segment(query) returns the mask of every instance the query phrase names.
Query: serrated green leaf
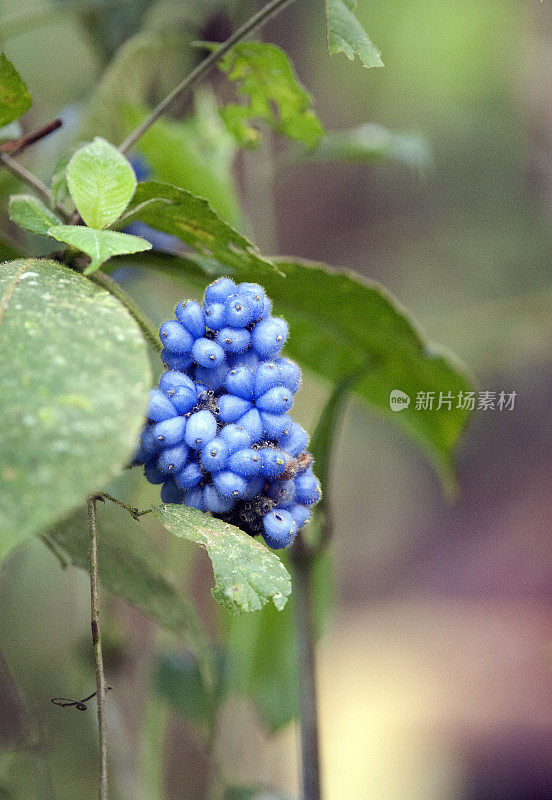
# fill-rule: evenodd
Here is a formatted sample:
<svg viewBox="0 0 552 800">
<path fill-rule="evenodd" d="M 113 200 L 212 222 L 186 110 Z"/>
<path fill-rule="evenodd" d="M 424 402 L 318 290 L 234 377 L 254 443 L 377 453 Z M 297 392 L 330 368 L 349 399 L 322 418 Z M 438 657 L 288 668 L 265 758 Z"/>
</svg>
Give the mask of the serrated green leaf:
<svg viewBox="0 0 552 800">
<path fill-rule="evenodd" d="M 179 537 L 187 539 L 205 548 L 212 562 L 215 579 L 215 586 L 212 591 L 214 597 L 219 603 L 235 613 L 241 613 L 260 610 L 270 599 L 279 611 L 284 607 L 291 592 L 290 576 L 278 556 L 264 545 L 237 528 L 186 506 L 168 504 L 155 507 L 152 511 L 169 532 Z"/>
<path fill-rule="evenodd" d="M 1 412 L 7 423 L 0 428 L 0 558 L 27 536 L 43 529 L 84 501 L 90 493 L 100 489 L 123 468 L 134 450 L 147 406 L 150 372 L 145 343 L 137 324 L 114 297 L 75 272 L 53 261 L 31 259 L 8 262 L 0 266 L 0 373 L 2 377 Z"/>
<path fill-rule="evenodd" d="M 287 55 L 275 45 L 258 42 L 242 42 L 235 45 L 219 62 L 220 69 L 228 75 L 229 80 L 239 82 L 238 94 L 247 97 L 247 104 L 230 104 L 221 109 L 220 113 L 228 129 L 243 147 L 255 147 L 260 139 L 260 133 L 252 123 L 262 119 L 278 133 L 312 147 L 318 143 L 324 134 L 323 127 L 310 107 L 312 99 L 298 81 Z"/>
<path fill-rule="evenodd" d="M 371 41 L 363 27 L 353 12 L 357 4 L 351 0 L 326 0 L 327 29 L 329 53 L 334 54 L 342 51 L 351 60 L 357 55 L 363 64 L 367 68 L 384 66 L 379 52 Z"/>
<path fill-rule="evenodd" d="M 67 169 L 67 182 L 71 195 L 84 222 L 91 228 L 102 229 L 116 221 L 126 208 L 134 193 L 136 186 L 136 180 L 134 172 L 128 161 L 110 143 L 98 137 L 94 141 L 79 149 L 70 160 Z"/>
<path fill-rule="evenodd" d="M 82 226 L 58 225 L 48 229 L 47 234 L 58 241 L 63 242 L 84 252 L 91 257 L 91 264 L 85 269 L 84 274 L 88 274 L 96 270 L 112 256 L 139 252 L 151 249 L 151 243 L 139 237 L 118 232 L 92 229 Z"/>
<path fill-rule="evenodd" d="M 99 577 L 103 587 L 126 601 L 154 619 L 162 628 L 177 636 L 187 644 L 194 653 L 201 667 L 201 673 L 206 685 L 211 685 L 214 673 L 210 646 L 201 622 L 193 605 L 183 592 L 167 576 L 167 570 L 157 550 L 148 539 L 148 521 L 143 517 L 139 524 L 123 511 L 107 504 L 98 503 L 97 510 L 98 564 Z M 73 565 L 89 571 L 89 545 L 86 533 L 88 526 L 86 510 L 80 509 L 48 532 L 48 536 L 68 555 Z"/>
<path fill-rule="evenodd" d="M 9 216 L 12 221 L 27 230 L 44 235 L 48 235 L 48 230 L 53 226 L 60 225 L 61 221 L 43 202 L 33 195 L 15 195 L 10 198 L 9 205 Z"/>
<path fill-rule="evenodd" d="M 464 371 L 451 355 L 430 344 L 419 332 L 403 307 L 385 288 L 350 270 L 339 270 L 320 263 L 274 259 L 278 272 L 267 267 L 251 269 L 240 268 L 229 274 L 240 281 L 254 280 L 262 284 L 273 301 L 274 312 L 287 320 L 291 331 L 285 351 L 304 368 L 333 383 L 338 382 L 370 363 L 373 367 L 355 386 L 353 394 L 369 403 L 404 430 L 427 450 L 439 472 L 447 492 L 454 495 L 455 487 L 452 461 L 455 447 L 470 415 L 469 411 L 457 407 L 437 409 L 439 392 L 457 394 L 473 389 Z M 194 285 L 200 293 L 205 289 L 206 273 L 193 260 L 156 253 L 136 258 L 135 264 L 158 270 L 187 287 Z M 397 413 L 390 408 L 390 392 L 395 389 L 403 390 L 411 399 L 409 406 Z M 417 392 L 435 392 L 433 410 L 416 410 Z"/>
<path fill-rule="evenodd" d="M 378 124 L 369 123 L 353 129 L 328 133 L 314 150 L 306 152 L 304 157 L 310 161 L 326 162 L 333 161 L 342 161 L 350 163 L 367 164 L 385 163 L 391 161 L 398 161 L 410 167 L 421 169 L 428 167 L 432 162 L 432 153 L 428 142 L 424 137 L 411 134 L 397 134 Z"/>
<path fill-rule="evenodd" d="M 25 84 L 17 71 L 2 51 L 0 54 L 0 126 L 7 125 L 22 116 L 32 106 L 32 99 Z"/>
<path fill-rule="evenodd" d="M 214 211 L 206 200 L 192 194 L 188 191 L 169 184 L 155 181 L 150 181 L 139 184 L 129 208 L 117 225 L 123 226 L 137 219 L 157 229 L 176 236 L 202 256 L 209 256 L 232 269 L 249 271 L 253 274 L 262 273 L 273 268 L 271 262 L 261 257 L 255 246 L 248 240 L 225 223 Z"/>
</svg>

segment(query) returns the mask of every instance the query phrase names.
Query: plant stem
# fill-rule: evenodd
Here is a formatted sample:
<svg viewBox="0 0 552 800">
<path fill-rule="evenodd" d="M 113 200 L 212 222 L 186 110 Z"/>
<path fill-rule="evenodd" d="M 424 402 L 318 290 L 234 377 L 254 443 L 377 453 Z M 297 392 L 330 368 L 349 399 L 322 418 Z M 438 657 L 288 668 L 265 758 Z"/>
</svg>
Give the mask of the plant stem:
<svg viewBox="0 0 552 800">
<path fill-rule="evenodd" d="M 52 204 L 53 198 L 51 190 L 37 177 L 16 161 L 5 153 L 0 153 L 0 164 L 37 192 L 37 193 L 48 205 Z M 65 220 L 69 221 L 69 216 L 59 204 L 55 204 L 55 211 Z"/>
<path fill-rule="evenodd" d="M 131 132 L 118 148 L 121 153 L 126 153 L 166 111 L 169 107 L 194 85 L 238 42 L 254 30 L 265 24 L 269 19 L 294 0 L 272 0 L 232 34 L 217 50 L 212 52 L 166 97 L 160 103 L 150 114 L 135 130 Z"/>
<path fill-rule="evenodd" d="M 105 700 L 106 686 L 104 672 L 100 629 L 99 624 L 98 566 L 97 547 L 96 510 L 96 498 L 90 498 L 87 502 L 90 538 L 90 578 L 91 600 L 91 626 L 96 668 L 97 709 L 98 713 L 98 729 L 100 760 L 99 800 L 107 800 L 107 748 L 105 710 Z"/>
<path fill-rule="evenodd" d="M 6 153 L 12 156 L 21 152 L 30 146 L 41 140 L 60 128 L 63 124 L 61 119 L 57 118 L 51 122 L 32 132 L 20 138 L 9 140 L 0 144 L 0 152 Z"/>
<path fill-rule="evenodd" d="M 99 270 L 94 271 L 85 277 L 105 289 L 110 293 L 117 298 L 135 320 L 141 329 L 147 341 L 159 352 L 163 351 L 163 346 L 159 338 L 155 328 L 130 297 L 114 280 Z"/>
<path fill-rule="evenodd" d="M 61 548 L 46 534 L 38 536 L 45 545 L 58 560 L 62 569 L 66 569 L 70 566 L 70 562 Z"/>
<path fill-rule="evenodd" d="M 105 492 L 102 492 L 97 495 L 97 498 L 102 500 L 106 499 L 121 508 L 127 511 L 133 518 L 133 519 L 138 520 L 140 513 L 137 508 L 129 505 L 117 499 L 111 495 Z"/>
<path fill-rule="evenodd" d="M 312 576 L 313 554 L 306 549 L 303 539 L 300 535 L 296 540 L 291 553 L 293 567 L 297 641 L 299 665 L 299 691 L 302 779 L 302 800 L 321 800 L 320 763 L 318 723 L 318 706 L 316 680 L 315 639 L 312 602 Z"/>
</svg>

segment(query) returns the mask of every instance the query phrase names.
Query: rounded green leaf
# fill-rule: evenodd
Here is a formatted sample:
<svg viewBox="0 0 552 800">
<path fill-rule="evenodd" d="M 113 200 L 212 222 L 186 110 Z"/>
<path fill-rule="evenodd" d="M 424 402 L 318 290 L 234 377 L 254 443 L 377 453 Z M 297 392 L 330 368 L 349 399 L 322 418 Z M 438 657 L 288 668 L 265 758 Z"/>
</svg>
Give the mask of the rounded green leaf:
<svg viewBox="0 0 552 800">
<path fill-rule="evenodd" d="M 2 379 L 0 410 L 4 422 L 0 430 L 0 558 L 26 537 L 50 525 L 103 486 L 123 468 L 133 453 L 146 410 L 150 373 L 145 343 L 137 324 L 113 296 L 75 272 L 53 261 L 33 259 L 13 261 L 0 265 L 0 372 Z"/>
<path fill-rule="evenodd" d="M 10 198 L 9 205 L 9 215 L 10 219 L 21 227 L 32 232 L 43 235 L 48 235 L 49 228 L 59 225 L 61 221 L 40 199 L 32 195 L 22 194 L 24 195 L 14 195 Z"/>
<path fill-rule="evenodd" d="M 139 252 L 151 249 L 152 245 L 143 238 L 119 232 L 98 230 L 84 226 L 66 225 L 58 225 L 48 228 L 47 233 L 55 239 L 75 247 L 90 256 L 91 260 L 89 266 L 85 269 L 84 274 L 89 274 L 97 269 L 112 256 Z"/>
<path fill-rule="evenodd" d="M 102 229 L 115 222 L 125 209 L 133 196 L 136 186 L 136 178 L 131 166 L 115 147 L 103 139 L 97 137 L 94 141 L 79 149 L 70 160 L 67 169 L 67 182 L 71 195 L 84 222 L 91 228 Z"/>
</svg>

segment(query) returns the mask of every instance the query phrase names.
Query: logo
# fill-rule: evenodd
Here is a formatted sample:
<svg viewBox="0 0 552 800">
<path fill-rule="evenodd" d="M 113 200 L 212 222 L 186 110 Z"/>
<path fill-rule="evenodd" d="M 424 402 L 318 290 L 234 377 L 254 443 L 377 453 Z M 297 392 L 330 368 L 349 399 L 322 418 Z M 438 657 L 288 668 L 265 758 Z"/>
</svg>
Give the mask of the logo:
<svg viewBox="0 0 552 800">
<path fill-rule="evenodd" d="M 410 402 L 410 398 L 407 394 L 400 390 L 395 389 L 391 391 L 389 401 L 391 410 L 397 412 L 401 411 L 405 409 L 409 406 Z"/>
</svg>

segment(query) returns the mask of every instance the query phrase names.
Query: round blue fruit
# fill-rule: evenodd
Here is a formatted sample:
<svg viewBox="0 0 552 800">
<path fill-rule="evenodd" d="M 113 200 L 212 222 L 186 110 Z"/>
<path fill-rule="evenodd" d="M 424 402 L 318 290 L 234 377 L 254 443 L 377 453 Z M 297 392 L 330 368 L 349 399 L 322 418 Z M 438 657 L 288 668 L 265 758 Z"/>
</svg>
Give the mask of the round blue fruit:
<svg viewBox="0 0 552 800">
<path fill-rule="evenodd" d="M 214 438 L 217 432 L 217 421 L 214 415 L 205 408 L 189 416 L 186 426 L 185 437 L 186 444 L 196 450 L 201 450 L 207 442 Z"/>
<path fill-rule="evenodd" d="M 188 353 L 192 348 L 194 342 L 194 338 L 184 326 L 179 322 L 175 320 L 170 320 L 162 324 L 160 328 L 159 336 L 166 350 L 179 354 Z"/>
<path fill-rule="evenodd" d="M 205 338 L 200 338 L 194 342 L 192 349 L 192 355 L 198 364 L 206 368 L 215 368 L 220 366 L 223 362 L 225 357 L 225 353 L 222 347 L 215 341 Z"/>
<path fill-rule="evenodd" d="M 281 549 L 291 544 L 295 536 L 297 529 L 297 524 L 289 512 L 284 509 L 274 509 L 267 514 L 263 520 L 264 531 L 263 536 L 267 544 L 274 549 Z"/>
<path fill-rule="evenodd" d="M 202 307 L 195 301 L 188 300 L 179 303 L 176 308 L 175 313 L 177 319 L 189 332 L 196 339 L 204 336 L 206 327 L 204 313 Z"/>
</svg>

